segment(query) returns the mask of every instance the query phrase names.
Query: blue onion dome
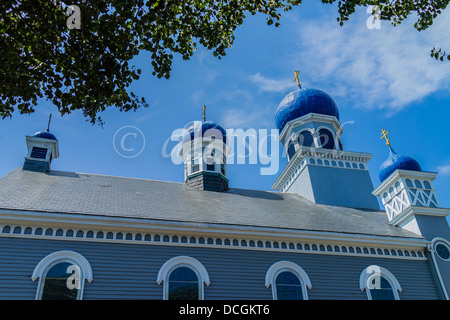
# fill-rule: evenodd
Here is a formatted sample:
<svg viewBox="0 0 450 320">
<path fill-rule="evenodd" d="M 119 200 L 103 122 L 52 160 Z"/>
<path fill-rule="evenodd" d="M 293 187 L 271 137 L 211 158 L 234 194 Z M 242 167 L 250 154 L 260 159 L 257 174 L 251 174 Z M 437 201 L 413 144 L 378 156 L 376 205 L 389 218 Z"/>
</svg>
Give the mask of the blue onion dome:
<svg viewBox="0 0 450 320">
<path fill-rule="evenodd" d="M 226 131 L 221 126 L 216 123 L 212 121 L 204 121 L 199 125 L 194 126 L 194 125 L 190 126 L 187 130 L 188 130 L 189 134 L 186 135 L 183 142 L 185 142 L 191 140 L 191 141 L 196 137 L 206 137 L 215 136 L 217 139 L 217 130 L 220 131 L 222 138 L 223 141 L 226 145 Z M 201 130 L 201 135 L 200 133 Z"/>
<path fill-rule="evenodd" d="M 41 131 L 37 132 L 32 136 L 35 137 L 46 139 L 53 140 L 57 140 L 57 138 L 51 133 L 46 130 L 47 131 Z"/>
<path fill-rule="evenodd" d="M 277 130 L 278 128 L 281 132 L 289 121 L 299 118 L 310 113 L 316 113 L 326 115 L 335 116 L 339 122 L 339 111 L 335 102 L 328 94 L 320 90 L 314 89 L 300 89 L 290 93 L 282 100 L 277 109 L 275 117 Z"/>
<path fill-rule="evenodd" d="M 391 146 L 389 146 L 390 150 L 390 153 L 387 159 L 383 163 L 380 167 L 379 172 L 379 178 L 381 182 L 388 178 L 394 171 L 398 169 L 403 170 L 422 171 L 420 164 L 412 158 L 408 156 L 403 155 L 399 155 L 393 150 Z"/>
</svg>

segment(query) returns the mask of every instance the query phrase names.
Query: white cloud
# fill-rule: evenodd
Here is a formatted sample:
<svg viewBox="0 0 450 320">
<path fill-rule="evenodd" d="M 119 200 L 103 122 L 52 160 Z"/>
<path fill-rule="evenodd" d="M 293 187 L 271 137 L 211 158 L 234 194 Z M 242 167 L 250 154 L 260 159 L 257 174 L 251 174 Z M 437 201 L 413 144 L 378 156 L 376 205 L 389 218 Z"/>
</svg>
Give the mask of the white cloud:
<svg viewBox="0 0 450 320">
<path fill-rule="evenodd" d="M 438 174 L 442 176 L 445 175 L 450 175 L 450 164 L 442 166 L 440 166 L 437 168 Z"/>
<path fill-rule="evenodd" d="M 259 73 L 250 76 L 250 81 L 254 83 L 259 87 L 260 91 L 267 92 L 284 92 L 288 89 L 295 86 L 292 84 L 292 80 L 282 79 L 280 80 L 270 79 L 263 76 Z"/>
<path fill-rule="evenodd" d="M 450 88 L 450 62 L 437 62 L 430 57 L 430 50 L 437 45 L 449 46 L 450 34 L 447 23 L 450 19 L 450 9 L 443 12 L 432 27 L 425 31 L 419 32 L 413 27 L 414 18 L 395 28 L 385 21 L 381 21 L 381 29 L 368 29 L 365 22 L 369 16 L 364 10 L 352 16 L 341 29 L 329 15 L 320 20 L 306 21 L 298 21 L 299 49 L 289 58 L 300 66 L 304 79 L 333 96 L 352 102 L 356 107 L 371 109 L 385 109 L 392 113 L 396 112 L 438 90 Z"/>
<path fill-rule="evenodd" d="M 273 119 L 273 110 L 269 108 L 263 109 L 254 110 L 238 108 L 226 108 L 222 115 L 221 123 L 224 128 L 231 128 L 235 129 L 242 128 L 242 129 L 253 128 L 257 129 L 265 127 L 271 127 L 274 125 L 268 121 Z"/>
</svg>

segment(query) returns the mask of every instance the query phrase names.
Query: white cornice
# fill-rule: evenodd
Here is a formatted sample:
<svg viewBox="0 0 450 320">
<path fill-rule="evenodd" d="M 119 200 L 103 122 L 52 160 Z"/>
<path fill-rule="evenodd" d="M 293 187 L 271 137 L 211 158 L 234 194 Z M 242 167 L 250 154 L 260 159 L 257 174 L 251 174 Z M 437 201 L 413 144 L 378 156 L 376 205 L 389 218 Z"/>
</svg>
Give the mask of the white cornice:
<svg viewBox="0 0 450 320">
<path fill-rule="evenodd" d="M 409 206 L 406 210 L 399 214 L 395 217 L 388 223 L 391 225 L 400 226 L 404 223 L 409 221 L 412 216 L 416 215 L 438 216 L 442 217 L 446 217 L 450 214 L 450 209 L 444 208 L 421 207 L 417 206 Z"/>
<path fill-rule="evenodd" d="M 434 172 L 415 171 L 409 170 L 405 170 L 397 169 L 386 179 L 372 192 L 375 196 L 379 196 L 387 190 L 396 181 L 400 178 L 421 179 L 429 179 L 434 180 L 438 174 Z"/>
<path fill-rule="evenodd" d="M 279 137 L 279 141 L 284 141 L 285 138 L 289 136 L 293 128 L 304 124 L 308 122 L 315 121 L 332 124 L 334 128 L 336 133 L 338 136 L 342 133 L 343 129 L 336 117 L 332 116 L 314 113 L 309 113 L 299 118 L 289 121 L 284 127 Z"/>
<path fill-rule="evenodd" d="M 281 190 L 282 188 L 291 177 L 293 173 L 298 168 L 300 164 L 305 158 L 310 157 L 317 159 L 343 161 L 348 161 L 362 163 L 366 164 L 371 158 L 373 154 L 367 153 L 358 152 L 339 150 L 333 150 L 321 148 L 315 148 L 303 147 L 296 152 L 279 175 L 273 184 L 272 187 L 273 190 Z M 355 170 L 354 168 L 342 167 L 334 167 L 340 169 L 348 169 Z"/>
<path fill-rule="evenodd" d="M 303 252 L 317 254 L 352 255 L 363 255 L 390 258 L 415 259 L 427 259 L 423 252 L 427 249 L 428 241 L 423 238 L 408 238 L 389 236 L 382 236 L 321 231 L 248 226 L 244 225 L 233 225 L 210 223 L 198 223 L 190 222 L 97 216 L 4 210 L 0 210 L 0 237 L 41 238 L 56 240 L 107 242 L 159 245 L 190 246 L 254 250 Z M 392 250 L 410 252 L 404 256 L 390 255 Z M 194 243 L 181 241 L 182 238 L 189 239 L 196 239 Z M 2 231 L 5 226 L 11 229 L 7 232 Z M 211 244 L 202 239 L 213 239 Z M 144 240 L 148 235 L 152 240 Z M 81 232 L 81 237 L 74 234 Z"/>
</svg>

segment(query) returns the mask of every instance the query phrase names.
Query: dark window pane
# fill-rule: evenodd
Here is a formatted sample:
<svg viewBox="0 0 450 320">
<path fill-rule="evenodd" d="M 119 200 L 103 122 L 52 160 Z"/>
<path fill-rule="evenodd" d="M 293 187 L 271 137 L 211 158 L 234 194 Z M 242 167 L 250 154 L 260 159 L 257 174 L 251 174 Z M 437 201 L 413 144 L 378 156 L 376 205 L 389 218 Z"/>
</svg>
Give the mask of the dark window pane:
<svg viewBox="0 0 450 320">
<path fill-rule="evenodd" d="M 450 252 L 448 248 L 448 247 L 441 243 L 436 246 L 436 251 L 439 256 L 443 259 L 446 260 L 450 258 Z"/>
<path fill-rule="evenodd" d="M 394 293 L 393 295 L 392 289 L 371 289 L 370 291 L 372 299 L 373 300 L 395 300 Z"/>
<path fill-rule="evenodd" d="M 295 148 L 293 143 L 291 141 L 288 146 L 288 153 L 289 159 L 291 159 L 295 153 Z"/>
<path fill-rule="evenodd" d="M 334 149 L 335 145 L 334 144 L 334 139 L 330 131 L 329 131 L 325 129 L 320 129 L 319 132 L 320 140 L 322 148 L 330 149 Z"/>
<path fill-rule="evenodd" d="M 44 279 L 44 285 L 41 300 L 77 300 L 78 290 L 77 288 L 70 289 L 67 285 L 67 280 L 73 273 L 67 273 L 67 270 L 72 264 L 65 262 L 54 265 L 55 266 L 51 267 Z"/>
<path fill-rule="evenodd" d="M 171 272 L 170 276 L 169 281 L 191 281 L 198 282 L 198 278 L 195 272 L 191 269 L 187 267 L 179 267 Z"/>
<path fill-rule="evenodd" d="M 395 300 L 393 290 L 389 281 L 383 277 L 381 277 L 379 282 L 379 288 L 370 289 L 372 300 Z M 376 282 L 373 282 L 374 285 L 378 285 Z"/>
<path fill-rule="evenodd" d="M 302 288 L 301 283 L 298 277 L 291 272 L 285 271 L 280 273 L 277 277 L 275 281 L 276 285 L 277 299 L 280 300 L 303 300 Z"/>
<path fill-rule="evenodd" d="M 198 283 L 178 282 L 169 281 L 169 300 L 199 300 L 199 296 Z"/>
<path fill-rule="evenodd" d="M 298 141 L 300 145 L 307 147 L 314 147 L 313 138 L 311 132 L 307 131 L 304 131 L 300 133 Z"/>
<path fill-rule="evenodd" d="M 168 282 L 168 287 L 169 291 L 168 300 L 199 300 L 199 281 L 196 273 L 192 269 L 185 267 L 179 267 L 171 272 Z"/>
<path fill-rule="evenodd" d="M 295 285 L 300 285 L 300 282 L 297 276 L 291 272 L 286 271 L 279 274 L 276 279 L 276 284 L 278 285 L 282 284 Z"/>
<path fill-rule="evenodd" d="M 302 290 L 301 286 L 278 285 L 277 285 L 276 287 L 277 293 L 277 299 L 280 300 L 303 300 L 302 291 Z"/>
</svg>

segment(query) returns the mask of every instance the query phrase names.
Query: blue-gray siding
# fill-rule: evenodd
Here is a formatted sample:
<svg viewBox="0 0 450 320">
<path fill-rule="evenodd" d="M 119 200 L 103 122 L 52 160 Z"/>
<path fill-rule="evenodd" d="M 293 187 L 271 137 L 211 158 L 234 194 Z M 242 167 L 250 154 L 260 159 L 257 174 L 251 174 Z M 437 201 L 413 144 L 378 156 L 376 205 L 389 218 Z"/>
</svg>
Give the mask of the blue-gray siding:
<svg viewBox="0 0 450 320">
<path fill-rule="evenodd" d="M 359 276 L 367 266 L 375 264 L 385 268 L 395 275 L 403 289 L 400 295 L 400 299 L 439 299 L 439 295 L 431 273 L 429 262 L 424 260 L 408 260 L 296 253 L 189 247 L 103 243 L 13 238 L 0 238 L 0 250 L 2 258 L 0 264 L 0 299 L 35 299 L 38 281 L 31 281 L 31 273 L 42 258 L 51 253 L 62 250 L 71 250 L 82 254 L 90 263 L 93 270 L 94 279 L 92 283 L 85 283 L 83 299 L 162 299 L 163 286 L 156 283 L 157 273 L 164 262 L 175 256 L 186 255 L 197 259 L 203 264 L 209 273 L 211 285 L 204 290 L 205 299 L 272 299 L 272 289 L 265 287 L 265 276 L 268 269 L 273 263 L 282 260 L 291 261 L 301 266 L 310 277 L 312 288 L 308 293 L 310 299 L 367 299 L 366 293 L 359 290 Z"/>
</svg>

